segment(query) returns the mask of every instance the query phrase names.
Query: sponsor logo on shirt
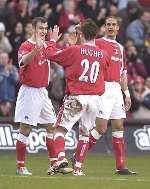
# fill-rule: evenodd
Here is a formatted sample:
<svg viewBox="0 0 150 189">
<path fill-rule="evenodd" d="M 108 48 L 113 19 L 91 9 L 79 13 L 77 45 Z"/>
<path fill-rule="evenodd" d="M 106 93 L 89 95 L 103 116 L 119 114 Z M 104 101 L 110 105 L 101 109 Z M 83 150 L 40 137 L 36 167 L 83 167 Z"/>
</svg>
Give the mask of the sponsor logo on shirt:
<svg viewBox="0 0 150 189">
<path fill-rule="evenodd" d="M 49 60 L 47 59 L 46 59 L 39 61 L 38 64 L 41 65 L 47 63 L 49 63 Z"/>
<path fill-rule="evenodd" d="M 116 61 L 114 62 L 122 61 L 122 59 L 118 57 L 112 56 L 111 55 L 111 60 Z"/>
</svg>

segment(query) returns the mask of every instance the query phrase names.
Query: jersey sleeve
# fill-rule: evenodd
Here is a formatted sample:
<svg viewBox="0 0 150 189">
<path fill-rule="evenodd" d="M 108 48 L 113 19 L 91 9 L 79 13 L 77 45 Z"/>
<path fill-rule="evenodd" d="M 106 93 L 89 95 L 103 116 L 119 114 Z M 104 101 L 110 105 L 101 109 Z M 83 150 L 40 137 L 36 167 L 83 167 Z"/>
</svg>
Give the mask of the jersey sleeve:
<svg viewBox="0 0 150 189">
<path fill-rule="evenodd" d="M 26 44 L 28 43 L 22 43 L 18 51 L 18 61 L 19 67 L 23 65 L 21 65 L 23 57 L 23 56 L 29 53 L 30 51 L 30 49 L 28 45 Z"/>
<path fill-rule="evenodd" d="M 70 65 L 72 61 L 71 62 L 72 50 L 72 46 L 62 50 L 56 48 L 56 45 L 53 43 L 51 43 L 47 48 L 46 50 L 48 58 L 53 61 L 65 67 L 65 66 L 69 66 Z"/>
</svg>

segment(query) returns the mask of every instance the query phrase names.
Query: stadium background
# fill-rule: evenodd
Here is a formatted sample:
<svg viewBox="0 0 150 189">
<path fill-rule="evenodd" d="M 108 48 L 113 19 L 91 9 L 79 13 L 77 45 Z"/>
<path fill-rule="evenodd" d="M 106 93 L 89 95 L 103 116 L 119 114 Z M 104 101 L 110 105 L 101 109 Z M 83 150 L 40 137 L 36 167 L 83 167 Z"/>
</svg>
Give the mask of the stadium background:
<svg viewBox="0 0 150 189">
<path fill-rule="evenodd" d="M 141 188 L 145 189 L 149 187 L 150 182 L 149 178 L 150 174 L 149 161 L 150 149 L 150 10 L 150 0 L 56 0 L 0 0 L 0 188 L 15 188 L 42 188 L 42 183 L 45 184 L 45 189 L 51 187 L 56 188 L 61 186 L 65 188 L 67 186 L 73 188 L 96 188 L 100 187 L 110 189 L 117 188 L 122 189 L 131 187 L 136 189 Z M 104 18 L 109 15 L 113 15 L 118 16 L 120 23 L 120 29 L 117 40 L 123 44 L 126 50 L 129 79 L 129 86 L 132 99 L 132 106 L 125 123 L 126 152 L 128 156 L 128 164 L 140 173 L 133 178 L 125 177 L 118 178 L 113 175 L 114 161 L 111 143 L 111 130 L 110 126 L 107 133 L 93 149 L 86 163 L 85 169 L 87 173 L 87 179 L 80 178 L 77 183 L 70 175 L 65 178 L 58 176 L 51 178 L 46 177 L 45 170 L 47 165 L 46 158 L 45 144 L 43 139 L 45 131 L 39 128 L 34 130 L 30 138 L 31 144 L 28 149 L 29 154 L 30 153 L 28 162 L 33 170 L 34 178 L 28 180 L 27 178 L 21 180 L 15 177 L 15 142 L 17 130 L 17 126 L 13 122 L 15 103 L 18 90 L 20 85 L 19 83 L 17 57 L 17 52 L 21 43 L 31 36 L 32 31 L 31 24 L 32 18 L 36 16 L 43 16 L 47 18 L 50 27 L 56 24 L 60 26 L 63 35 L 58 44 L 59 49 L 68 46 L 67 41 L 68 33 L 74 31 L 74 26 L 81 20 L 88 18 L 92 18 L 99 26 L 99 36 L 104 36 Z M 51 72 L 51 81 L 48 88 L 49 94 L 57 111 L 63 97 L 65 84 L 64 81 L 64 73 L 61 67 L 53 62 Z M 78 136 L 73 131 L 67 135 L 66 146 L 68 152 L 68 156 L 71 156 L 73 150 L 76 146 Z M 14 72 L 14 81 L 11 85 L 9 80 L 2 80 L 3 71 L 2 64 L 5 68 L 5 72 Z M 138 35 L 138 31 L 142 32 L 144 36 Z M 149 13 L 145 18 L 144 16 L 145 12 Z M 42 152 L 39 154 L 36 152 Z"/>
</svg>

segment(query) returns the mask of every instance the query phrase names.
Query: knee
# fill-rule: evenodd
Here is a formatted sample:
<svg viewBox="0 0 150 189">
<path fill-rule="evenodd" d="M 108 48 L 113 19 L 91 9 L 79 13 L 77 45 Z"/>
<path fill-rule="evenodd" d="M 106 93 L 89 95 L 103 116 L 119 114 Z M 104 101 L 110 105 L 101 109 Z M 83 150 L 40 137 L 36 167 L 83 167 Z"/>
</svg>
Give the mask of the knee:
<svg viewBox="0 0 150 189">
<path fill-rule="evenodd" d="M 49 124 L 46 129 L 47 133 L 53 133 L 55 128 L 54 128 L 52 124 Z"/>
<path fill-rule="evenodd" d="M 26 136 L 30 136 L 29 135 L 31 131 L 31 126 L 26 124 L 21 124 L 20 127 L 19 132 L 24 135 Z"/>
<path fill-rule="evenodd" d="M 123 131 L 124 129 L 123 124 L 117 124 L 112 126 L 112 131 Z"/>
<path fill-rule="evenodd" d="M 102 125 L 98 126 L 97 125 L 96 129 L 99 133 L 100 134 L 102 135 L 106 133 L 107 129 L 107 126 L 100 126 Z"/>
</svg>

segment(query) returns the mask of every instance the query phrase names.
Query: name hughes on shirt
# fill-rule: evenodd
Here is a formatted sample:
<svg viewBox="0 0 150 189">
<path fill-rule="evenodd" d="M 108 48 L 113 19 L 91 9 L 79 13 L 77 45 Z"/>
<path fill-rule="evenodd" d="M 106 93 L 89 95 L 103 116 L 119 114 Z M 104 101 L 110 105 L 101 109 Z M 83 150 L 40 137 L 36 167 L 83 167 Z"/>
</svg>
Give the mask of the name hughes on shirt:
<svg viewBox="0 0 150 189">
<path fill-rule="evenodd" d="M 98 51 L 90 49 L 81 48 L 80 51 L 81 55 L 94 56 L 94 57 L 103 58 L 103 53 L 100 51 Z"/>
</svg>

